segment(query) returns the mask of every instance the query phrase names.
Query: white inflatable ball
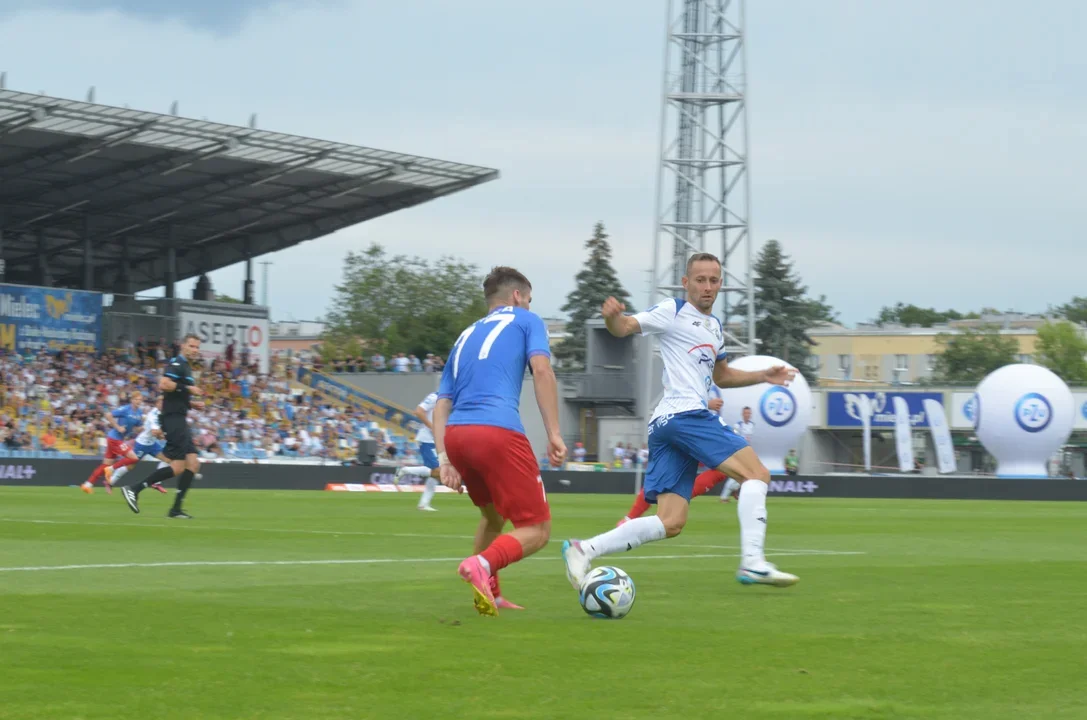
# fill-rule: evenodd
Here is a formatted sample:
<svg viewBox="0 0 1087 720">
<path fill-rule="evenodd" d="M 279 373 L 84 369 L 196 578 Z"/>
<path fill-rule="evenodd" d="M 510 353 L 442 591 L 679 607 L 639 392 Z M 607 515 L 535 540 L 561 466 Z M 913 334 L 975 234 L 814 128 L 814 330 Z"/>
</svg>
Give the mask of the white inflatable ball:
<svg viewBox="0 0 1087 720">
<path fill-rule="evenodd" d="M 977 436 L 986 449 L 998 461 L 997 475 L 1001 477 L 1047 477 L 1047 459 L 1067 441 L 1073 428 L 1075 411 L 1073 396 L 1067 385 L 1053 372 L 1041 366 L 1026 364 L 1016 364 L 1003 367 L 989 374 L 978 386 L 967 417 L 972 416 Z"/>
<path fill-rule="evenodd" d="M 754 427 L 749 441 L 765 466 L 775 475 L 785 474 L 784 459 L 789 450 L 795 448 L 809 425 L 812 411 L 812 393 L 806 380 L 799 372 L 788 387 L 763 384 L 740 388 L 720 389 L 724 403 L 721 414 L 726 423 L 738 430 L 744 407 L 751 407 L 751 421 Z M 755 355 L 742 357 L 729 362 L 730 367 L 746 371 L 760 371 L 776 365 L 795 366 L 770 356 Z"/>
</svg>

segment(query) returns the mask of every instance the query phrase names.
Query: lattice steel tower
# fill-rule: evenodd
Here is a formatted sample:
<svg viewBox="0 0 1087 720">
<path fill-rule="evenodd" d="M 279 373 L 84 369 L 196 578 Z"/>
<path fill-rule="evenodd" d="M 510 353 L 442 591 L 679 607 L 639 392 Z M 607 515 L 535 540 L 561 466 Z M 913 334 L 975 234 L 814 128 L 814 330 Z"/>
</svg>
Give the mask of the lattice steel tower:
<svg viewBox="0 0 1087 720">
<path fill-rule="evenodd" d="M 663 297 L 682 294 L 681 280 L 688 256 L 696 252 L 712 252 L 722 260 L 725 275 L 719 306 L 730 354 L 755 354 L 748 146 L 748 121 L 746 109 L 746 56 L 744 32 L 745 0 L 668 0 L 668 27 L 665 54 L 651 305 Z M 736 306 L 746 300 L 747 312 L 741 317 L 736 314 Z"/>
</svg>

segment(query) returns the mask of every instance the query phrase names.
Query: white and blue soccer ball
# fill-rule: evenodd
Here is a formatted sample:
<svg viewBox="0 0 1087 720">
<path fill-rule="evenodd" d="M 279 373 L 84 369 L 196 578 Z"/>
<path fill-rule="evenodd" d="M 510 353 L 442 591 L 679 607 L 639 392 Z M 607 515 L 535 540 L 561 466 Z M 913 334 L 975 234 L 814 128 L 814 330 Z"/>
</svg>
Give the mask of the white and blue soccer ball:
<svg viewBox="0 0 1087 720">
<path fill-rule="evenodd" d="M 616 567 L 603 566 L 592 569 L 586 576 L 580 587 L 579 598 L 582 608 L 592 617 L 606 619 L 621 619 L 629 613 L 634 603 L 636 594 L 634 582 L 624 571 Z"/>
</svg>

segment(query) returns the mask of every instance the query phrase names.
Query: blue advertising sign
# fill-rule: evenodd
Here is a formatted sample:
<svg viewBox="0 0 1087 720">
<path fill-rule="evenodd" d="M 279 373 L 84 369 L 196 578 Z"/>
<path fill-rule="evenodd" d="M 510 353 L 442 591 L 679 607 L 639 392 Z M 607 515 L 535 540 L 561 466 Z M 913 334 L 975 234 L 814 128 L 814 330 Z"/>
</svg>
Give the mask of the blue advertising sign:
<svg viewBox="0 0 1087 720">
<path fill-rule="evenodd" d="M 323 374 L 304 367 L 299 367 L 297 378 L 299 382 L 335 397 L 345 402 L 368 411 L 407 431 L 417 430 L 421 425 L 408 410 L 400 408 L 357 387 L 341 382 Z"/>
<path fill-rule="evenodd" d="M 931 399 L 943 405 L 944 393 L 920 392 L 904 392 L 900 393 L 872 392 L 868 393 L 850 392 L 828 392 L 826 396 L 827 400 L 827 427 L 863 427 L 859 410 L 859 398 L 863 395 L 867 395 L 871 401 L 873 413 L 871 420 L 871 427 L 894 427 L 895 419 L 892 397 L 902 397 L 907 402 L 911 427 L 929 427 L 928 418 L 923 406 L 924 400 Z"/>
<path fill-rule="evenodd" d="M 101 293 L 53 288 L 31 287 L 0 284 L 0 349 L 22 353 L 35 353 L 41 350 L 57 351 L 61 350 L 95 352 L 100 351 L 102 323 L 102 297 Z"/>
</svg>

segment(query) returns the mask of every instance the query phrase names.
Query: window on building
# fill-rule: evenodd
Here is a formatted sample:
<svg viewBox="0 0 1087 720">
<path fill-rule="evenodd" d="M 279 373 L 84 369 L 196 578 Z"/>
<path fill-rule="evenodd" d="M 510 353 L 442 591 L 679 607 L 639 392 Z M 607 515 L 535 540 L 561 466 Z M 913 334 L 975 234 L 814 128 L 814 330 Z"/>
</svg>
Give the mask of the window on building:
<svg viewBox="0 0 1087 720">
<path fill-rule="evenodd" d="M 850 355 L 839 355 L 838 360 L 839 370 L 843 379 L 851 379 L 852 373 L 852 364 Z"/>
<path fill-rule="evenodd" d="M 930 354 L 926 356 L 926 368 L 929 373 L 935 372 L 936 362 L 936 354 Z"/>
<path fill-rule="evenodd" d="M 821 366 L 821 359 L 819 355 L 812 354 L 807 357 L 806 362 L 808 368 L 814 371 L 818 371 Z"/>
<path fill-rule="evenodd" d="M 1021 363 L 1030 364 L 1032 363 L 1032 355 L 1028 354 L 1020 354 L 1018 357 L 1018 361 Z"/>
</svg>

